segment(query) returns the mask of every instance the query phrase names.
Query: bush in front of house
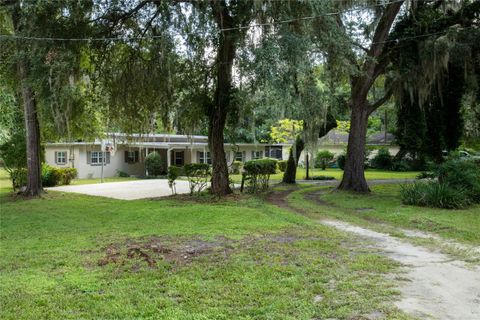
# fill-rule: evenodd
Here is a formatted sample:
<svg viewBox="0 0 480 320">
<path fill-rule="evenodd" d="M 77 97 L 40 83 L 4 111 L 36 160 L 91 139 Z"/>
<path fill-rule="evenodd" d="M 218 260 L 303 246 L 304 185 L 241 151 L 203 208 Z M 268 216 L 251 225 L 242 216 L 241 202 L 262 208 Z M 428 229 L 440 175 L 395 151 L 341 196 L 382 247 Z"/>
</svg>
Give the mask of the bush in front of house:
<svg viewBox="0 0 480 320">
<path fill-rule="evenodd" d="M 50 166 L 44 163 L 42 164 L 41 173 L 42 186 L 47 187 L 51 187 L 59 185 L 69 185 L 73 179 L 77 177 L 78 171 L 74 168 L 58 168 Z"/>
<path fill-rule="evenodd" d="M 393 159 L 388 149 L 389 148 L 380 148 L 377 153 L 371 161 L 371 167 L 377 169 L 387 170 L 391 170 L 392 169 Z"/>
<path fill-rule="evenodd" d="M 60 179 L 60 184 L 63 185 L 68 185 L 70 184 L 72 180 L 76 178 L 78 174 L 78 172 L 76 168 L 59 168 L 61 178 Z"/>
<path fill-rule="evenodd" d="M 116 175 L 119 177 L 130 177 L 130 174 L 129 174 L 125 172 L 120 170 L 116 170 Z"/>
<path fill-rule="evenodd" d="M 160 155 L 159 153 L 155 151 L 156 152 L 152 152 L 146 156 L 145 160 L 145 164 L 148 175 L 153 176 L 157 176 L 161 175 L 166 172 L 165 171 L 164 161 L 162 160 Z"/>
<path fill-rule="evenodd" d="M 403 186 L 401 192 L 401 200 L 405 204 L 452 209 L 457 209 L 466 207 L 473 203 L 480 203 L 480 170 L 479 166 L 472 162 L 459 160 L 449 160 L 435 168 L 433 177 L 438 179 L 433 181 L 423 182 L 417 182 Z"/>
<path fill-rule="evenodd" d="M 320 168 L 323 170 L 325 170 L 327 166 L 328 162 L 329 162 L 334 159 L 334 154 L 331 152 L 327 150 L 321 150 L 316 154 L 314 164 L 315 168 Z"/>
<path fill-rule="evenodd" d="M 54 167 L 52 167 L 44 163 L 41 168 L 41 176 L 42 186 L 45 187 L 52 187 L 60 184 L 61 180 L 61 174 L 59 169 Z"/>
<path fill-rule="evenodd" d="M 243 166 L 243 163 L 240 161 L 233 161 L 233 163 L 231 165 L 231 173 L 234 174 L 240 174 L 240 172 Z"/>
<path fill-rule="evenodd" d="M 268 189 L 270 176 L 271 174 L 275 174 L 277 169 L 277 159 L 264 158 L 266 159 L 260 159 L 248 161 L 244 164 L 244 174 L 243 178 L 247 185 L 247 190 L 253 193 L 259 191 L 263 191 Z"/>
<path fill-rule="evenodd" d="M 185 175 L 189 182 L 190 190 L 190 194 L 199 193 L 205 189 L 208 185 L 211 176 L 210 165 L 203 163 L 192 163 L 190 164 L 186 164 L 183 168 Z"/>
<path fill-rule="evenodd" d="M 280 160 L 278 161 L 277 162 L 278 168 L 281 172 L 285 172 L 287 167 L 288 160 Z"/>
</svg>

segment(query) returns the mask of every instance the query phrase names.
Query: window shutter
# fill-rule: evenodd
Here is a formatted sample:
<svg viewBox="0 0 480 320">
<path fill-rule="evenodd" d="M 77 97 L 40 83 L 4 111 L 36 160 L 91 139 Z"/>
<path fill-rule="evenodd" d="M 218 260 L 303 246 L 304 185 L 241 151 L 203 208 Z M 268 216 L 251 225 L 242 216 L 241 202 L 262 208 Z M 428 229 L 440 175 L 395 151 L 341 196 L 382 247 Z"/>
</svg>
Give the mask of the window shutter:
<svg viewBox="0 0 480 320">
<path fill-rule="evenodd" d="M 134 161 L 135 163 L 139 161 L 139 152 L 137 149 L 135 152 L 135 156 Z"/>
<path fill-rule="evenodd" d="M 106 164 L 110 164 L 110 152 L 106 152 Z"/>
<path fill-rule="evenodd" d="M 129 163 L 128 153 L 127 149 L 125 152 L 124 150 L 124 159 L 125 163 Z"/>
<path fill-rule="evenodd" d="M 197 151 L 197 162 L 200 163 L 201 163 L 201 154 L 203 154 L 199 151 Z"/>
<path fill-rule="evenodd" d="M 87 151 L 87 164 L 91 164 L 91 151 Z"/>
<path fill-rule="evenodd" d="M 57 155 L 58 157 L 58 152 L 54 152 L 55 162 L 57 165 L 58 163 L 58 158 Z"/>
</svg>

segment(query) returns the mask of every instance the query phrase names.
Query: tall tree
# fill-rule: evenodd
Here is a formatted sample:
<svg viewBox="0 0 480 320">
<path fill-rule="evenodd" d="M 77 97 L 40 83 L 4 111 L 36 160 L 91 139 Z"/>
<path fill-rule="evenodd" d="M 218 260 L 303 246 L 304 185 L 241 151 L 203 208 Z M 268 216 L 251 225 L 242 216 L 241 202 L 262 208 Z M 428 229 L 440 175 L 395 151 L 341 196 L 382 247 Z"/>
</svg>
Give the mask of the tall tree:
<svg viewBox="0 0 480 320">
<path fill-rule="evenodd" d="M 71 52 L 78 52 L 79 47 L 74 44 L 62 44 L 44 39 L 53 34 L 57 37 L 71 37 L 83 33 L 87 24 L 87 17 L 91 3 L 87 1 L 83 3 L 67 1 L 43 2 L 35 2 L 15 0 L 1 2 L 0 7 L 0 13 L 11 37 L 2 40 L 2 52 L 8 65 L 1 69 L 2 75 L 9 80 L 9 84 L 17 94 L 22 104 L 26 138 L 26 154 L 28 174 L 25 194 L 32 197 L 39 196 L 42 191 L 40 170 L 41 166 L 41 143 L 40 114 L 46 115 L 57 107 L 61 109 L 63 114 L 68 114 L 63 103 L 52 104 L 57 92 L 64 86 L 73 87 L 75 82 L 74 71 L 78 70 L 78 60 L 72 59 Z M 51 77 L 63 73 L 62 81 L 53 81 Z M 52 69 L 54 65 L 63 65 L 60 71 Z M 69 55 L 68 59 L 62 60 L 64 54 Z M 64 34 L 59 34 L 59 29 Z"/>
<path fill-rule="evenodd" d="M 370 90 L 379 76 L 383 74 L 388 63 L 388 53 L 384 50 L 392 25 L 396 18 L 404 1 L 394 1 L 386 4 L 385 8 L 380 15 L 374 31 L 370 46 L 363 57 L 363 61 L 359 67 L 358 71 L 351 76 L 351 89 L 349 105 L 351 109 L 350 126 L 350 132 L 348 142 L 346 160 L 343 178 L 338 188 L 344 190 L 350 190 L 360 192 L 368 192 L 369 188 L 364 175 L 364 159 L 368 118 L 370 114 L 390 98 L 391 92 L 386 92 L 385 96 L 373 102 L 368 100 Z"/>
</svg>

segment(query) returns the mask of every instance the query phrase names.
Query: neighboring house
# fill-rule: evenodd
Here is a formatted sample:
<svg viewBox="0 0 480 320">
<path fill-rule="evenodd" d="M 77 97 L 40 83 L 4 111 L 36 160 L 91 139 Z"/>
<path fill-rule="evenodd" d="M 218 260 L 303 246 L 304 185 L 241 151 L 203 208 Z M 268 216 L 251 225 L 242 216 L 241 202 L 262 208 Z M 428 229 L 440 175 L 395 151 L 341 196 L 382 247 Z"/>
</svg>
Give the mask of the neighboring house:
<svg viewBox="0 0 480 320">
<path fill-rule="evenodd" d="M 319 140 L 317 147 L 320 150 L 327 150 L 333 153 L 337 156 L 345 152 L 347 147 L 349 133 L 343 132 L 333 129 L 328 134 L 321 138 Z M 389 149 L 391 155 L 396 155 L 399 150 L 398 146 L 394 144 L 395 136 L 387 132 L 386 141 L 385 140 L 385 133 L 378 133 L 371 135 L 367 136 L 367 146 L 377 149 L 381 147 L 385 147 Z M 370 157 L 376 156 L 377 150 L 370 153 Z"/>
<path fill-rule="evenodd" d="M 147 154 L 155 151 L 159 153 L 165 164 L 165 168 L 171 165 L 181 166 L 190 163 L 212 163 L 208 147 L 208 138 L 204 136 L 194 136 L 161 134 L 135 135 L 117 134 L 108 134 L 106 139 L 102 140 L 98 139 L 92 142 L 70 142 L 50 143 L 46 144 L 45 156 L 47 164 L 58 167 L 73 167 L 77 169 L 79 178 L 96 178 L 101 176 L 103 170 L 103 177 L 112 177 L 121 172 L 135 176 L 145 176 L 145 158 Z M 245 162 L 249 160 L 267 157 L 287 160 L 290 144 L 266 144 L 240 143 L 234 144 L 226 143 L 225 147 L 227 162 L 230 166 L 234 160 Z"/>
</svg>

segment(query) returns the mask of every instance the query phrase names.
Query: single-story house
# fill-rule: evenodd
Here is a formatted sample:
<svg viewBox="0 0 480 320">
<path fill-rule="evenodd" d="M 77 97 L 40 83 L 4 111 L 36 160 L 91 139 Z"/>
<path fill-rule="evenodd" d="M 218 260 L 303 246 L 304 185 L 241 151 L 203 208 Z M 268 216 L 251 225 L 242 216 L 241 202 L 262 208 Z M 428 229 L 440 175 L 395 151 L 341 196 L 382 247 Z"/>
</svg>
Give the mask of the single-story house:
<svg viewBox="0 0 480 320">
<path fill-rule="evenodd" d="M 146 175 L 145 164 L 145 156 L 152 152 L 158 152 L 165 163 L 165 168 L 171 165 L 180 166 L 191 163 L 211 163 L 207 137 L 165 134 L 149 134 L 143 135 L 137 134 L 129 135 L 118 133 L 107 135 L 106 139 L 97 139 L 91 142 L 65 142 L 47 143 L 45 147 L 45 159 L 47 164 L 57 167 L 73 167 L 77 169 L 79 178 L 94 178 L 101 177 L 102 173 L 104 177 L 112 177 L 121 172 L 135 176 L 142 176 Z M 236 144 L 225 143 L 226 158 L 229 165 L 235 160 L 243 162 L 254 159 L 268 157 L 286 161 L 291 144 L 236 143 Z"/>
</svg>

